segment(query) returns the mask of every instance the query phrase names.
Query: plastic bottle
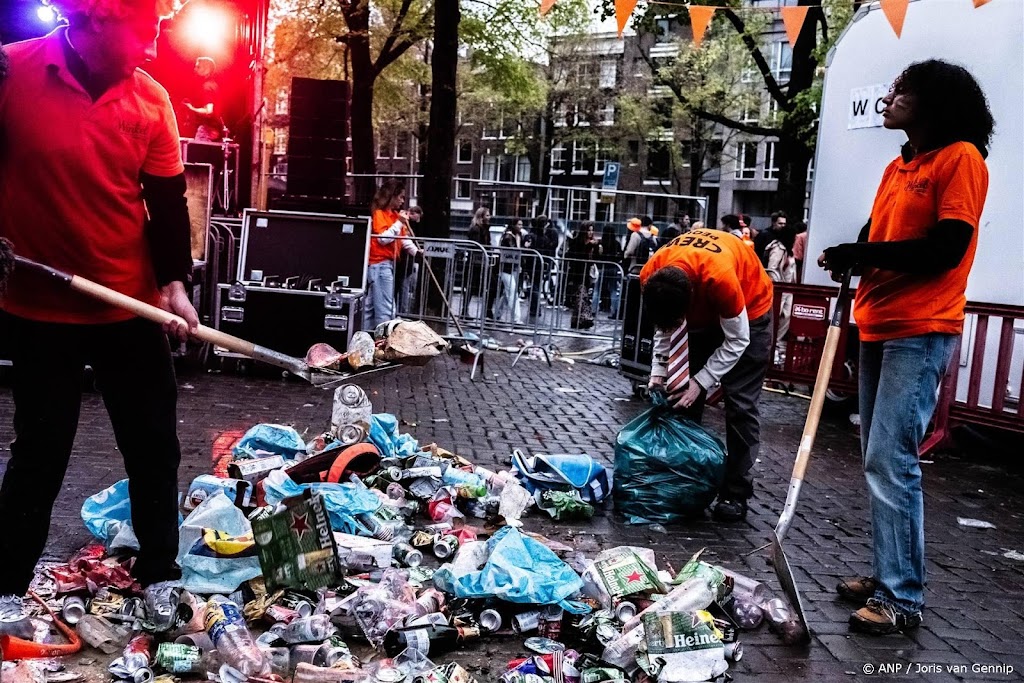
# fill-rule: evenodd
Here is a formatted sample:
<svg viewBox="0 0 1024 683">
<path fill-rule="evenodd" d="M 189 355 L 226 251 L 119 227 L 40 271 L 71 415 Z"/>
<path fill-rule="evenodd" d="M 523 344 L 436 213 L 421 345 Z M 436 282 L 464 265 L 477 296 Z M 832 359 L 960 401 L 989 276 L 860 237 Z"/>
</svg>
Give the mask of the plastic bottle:
<svg viewBox="0 0 1024 683">
<path fill-rule="evenodd" d="M 732 615 L 738 627 L 744 630 L 753 630 L 758 628 L 764 620 L 764 614 L 760 606 L 744 597 L 737 596 L 733 601 L 731 608 Z"/>
<path fill-rule="evenodd" d="M 628 632 L 641 623 L 643 616 L 648 613 L 678 612 L 689 613 L 705 609 L 714 601 L 717 594 L 717 588 L 706 577 L 696 576 L 681 583 L 660 600 L 654 603 L 624 623 L 622 632 Z"/>
<path fill-rule="evenodd" d="M 476 628 L 445 626 L 431 624 L 426 626 L 392 630 L 387 632 L 384 638 L 383 645 L 385 651 L 389 656 L 393 657 L 409 647 L 425 654 L 437 654 L 454 649 L 464 640 L 479 637 L 480 633 Z"/>
<path fill-rule="evenodd" d="M 325 640 L 336 631 L 328 614 L 320 614 L 294 620 L 280 633 L 280 637 L 290 644 L 312 642 L 316 641 L 321 642 Z"/>
<path fill-rule="evenodd" d="M 771 591 L 767 585 L 744 575 L 735 572 L 726 568 L 720 566 L 716 568 L 723 573 L 726 577 L 730 577 L 733 582 L 733 587 L 732 594 L 737 598 L 743 598 L 758 605 L 764 604 L 771 599 Z"/>
<path fill-rule="evenodd" d="M 453 466 L 449 466 L 442 475 L 442 484 L 457 487 L 467 487 L 467 490 L 476 492 L 482 490 L 484 493 L 477 495 L 464 497 L 479 497 L 486 494 L 486 485 L 484 479 L 475 473 L 457 468 Z"/>
<path fill-rule="evenodd" d="M 257 647 L 241 613 L 237 605 L 222 595 L 214 595 L 208 601 L 206 615 L 206 629 L 221 659 L 224 663 L 248 676 L 268 674 L 271 668 L 261 650 Z"/>
</svg>

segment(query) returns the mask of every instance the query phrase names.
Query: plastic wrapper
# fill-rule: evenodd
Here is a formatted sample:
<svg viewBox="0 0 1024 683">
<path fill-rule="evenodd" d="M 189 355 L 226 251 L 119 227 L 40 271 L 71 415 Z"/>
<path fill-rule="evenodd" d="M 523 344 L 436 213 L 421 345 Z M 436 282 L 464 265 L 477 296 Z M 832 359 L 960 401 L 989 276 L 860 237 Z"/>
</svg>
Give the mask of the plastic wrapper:
<svg viewBox="0 0 1024 683">
<path fill-rule="evenodd" d="M 128 479 L 122 479 L 109 487 L 87 498 L 81 507 L 81 516 L 86 527 L 93 536 L 107 544 L 111 543 L 125 527 L 131 527 L 131 507 L 128 488 Z"/>
<path fill-rule="evenodd" d="M 692 613 L 673 612 L 662 614 L 651 614 L 644 618 L 643 627 L 645 635 L 637 659 L 641 667 L 650 675 L 655 676 L 660 683 L 679 683 L 711 680 L 729 670 L 723 643 L 714 628 L 712 616 L 704 612 L 698 612 L 696 619 Z"/>
<path fill-rule="evenodd" d="M 616 438 L 613 495 L 617 511 L 624 515 L 629 523 L 671 523 L 702 514 L 715 497 L 725 473 L 725 449 L 723 443 L 695 423 L 676 414 L 664 402 L 663 398 L 658 404 L 641 414 L 622 429 Z"/>
<path fill-rule="evenodd" d="M 403 570 L 384 570 L 380 583 L 367 585 L 358 589 L 354 603 L 354 612 L 356 621 L 367 640 L 377 648 L 381 647 L 385 634 L 393 628 L 399 626 L 406 617 L 412 614 L 415 601 L 415 594 L 408 582 L 408 575 Z"/>
<path fill-rule="evenodd" d="M 546 491 L 536 491 L 535 498 L 538 508 L 546 512 L 555 520 L 582 520 L 592 518 L 595 511 L 593 506 L 582 500 L 578 491 L 574 490 L 570 492 L 550 490 Z"/>
<path fill-rule="evenodd" d="M 196 593 L 231 593 L 244 582 L 261 575 L 261 570 L 253 540 L 251 523 L 223 492 L 217 492 L 202 502 L 185 520 L 179 531 L 179 548 L 177 560 L 182 570 L 182 583 L 187 590 Z"/>
<path fill-rule="evenodd" d="M 376 345 L 372 336 L 365 332 L 361 331 L 354 334 L 350 343 L 347 355 L 347 361 L 350 367 L 354 370 L 359 370 L 374 364 L 374 357 L 376 349 Z"/>
<path fill-rule="evenodd" d="M 422 321 L 402 321 L 390 328 L 384 342 L 382 354 L 385 360 L 414 365 L 422 365 L 448 348 L 449 344 Z"/>
<path fill-rule="evenodd" d="M 268 455 L 280 455 L 288 459 L 294 459 L 298 453 L 305 453 L 306 447 L 305 443 L 294 428 L 283 425 L 265 423 L 252 426 L 233 449 L 235 459 L 264 457 Z"/>
<path fill-rule="evenodd" d="M 567 598 L 582 588 L 582 581 L 572 569 L 544 545 L 511 527 L 507 527 L 498 531 L 488 542 L 488 556 L 483 565 L 476 570 L 456 569 L 451 565 L 444 565 L 434 573 L 434 585 L 441 590 L 461 598 L 481 598 L 494 597 L 519 604 L 557 604 L 567 610 L 576 613 L 580 611 L 580 606 L 567 602 Z"/>
<path fill-rule="evenodd" d="M 349 483 L 341 483 L 297 484 L 283 471 L 274 471 L 263 481 L 265 501 L 274 507 L 284 499 L 301 495 L 306 489 L 321 496 L 329 514 L 332 530 L 355 535 L 361 528 L 356 519 L 358 515 L 375 512 L 381 505 L 380 499 L 363 485 Z"/>
</svg>

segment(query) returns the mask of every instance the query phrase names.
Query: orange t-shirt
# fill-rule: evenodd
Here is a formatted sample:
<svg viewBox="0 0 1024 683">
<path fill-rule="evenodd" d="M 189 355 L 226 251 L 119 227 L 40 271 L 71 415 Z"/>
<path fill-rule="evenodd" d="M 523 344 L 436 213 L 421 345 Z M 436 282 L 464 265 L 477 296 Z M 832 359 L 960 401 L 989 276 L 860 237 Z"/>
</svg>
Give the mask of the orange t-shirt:
<svg viewBox="0 0 1024 683">
<path fill-rule="evenodd" d="M 687 323 L 691 329 L 698 329 L 718 323 L 720 318 L 735 318 L 745 307 L 749 321 L 767 314 L 772 307 L 773 285 L 754 251 L 745 245 L 742 240 L 727 232 L 703 229 L 698 229 L 682 234 L 654 253 L 639 275 L 642 286 L 655 271 L 668 266 L 680 267 L 688 276 L 693 287 Z"/>
<path fill-rule="evenodd" d="M 865 267 L 857 292 L 854 315 L 863 341 L 882 341 L 931 333 L 962 334 L 967 280 L 976 252 L 979 225 L 988 187 L 988 169 L 980 153 L 971 143 L 958 142 L 940 149 L 922 154 L 905 163 L 901 157 L 891 162 L 885 171 L 872 208 L 869 242 L 893 241 L 924 238 L 929 229 L 942 219 L 961 220 L 975 227 L 968 248 L 959 265 L 952 269 L 932 275 L 902 273 Z"/>
<path fill-rule="evenodd" d="M 369 258 L 370 265 L 386 261 L 394 261 L 398 258 L 404 240 L 396 239 L 386 244 L 382 244 L 380 239 L 371 239 Z M 400 220 L 400 213 L 390 210 L 377 210 L 372 213 L 371 231 L 373 235 L 379 235 L 383 233 Z M 400 235 L 408 235 L 408 231 L 403 227 Z"/>
<path fill-rule="evenodd" d="M 106 92 L 95 103 L 70 73 L 63 54 L 64 29 L 57 29 L 48 36 L 5 46 L 10 60 L 10 76 L 0 88 L 0 235 L 10 239 L 20 255 L 91 280 L 154 305 L 159 298 L 145 226 L 145 209 L 140 186 L 140 171 L 165 178 L 183 173 L 176 122 L 166 91 L 141 69 Z M 133 314 L 76 293 L 46 277 L 22 269 L 13 275 L 2 307 L 13 315 L 41 321 L 72 323 L 107 323 L 130 319 Z"/>
</svg>

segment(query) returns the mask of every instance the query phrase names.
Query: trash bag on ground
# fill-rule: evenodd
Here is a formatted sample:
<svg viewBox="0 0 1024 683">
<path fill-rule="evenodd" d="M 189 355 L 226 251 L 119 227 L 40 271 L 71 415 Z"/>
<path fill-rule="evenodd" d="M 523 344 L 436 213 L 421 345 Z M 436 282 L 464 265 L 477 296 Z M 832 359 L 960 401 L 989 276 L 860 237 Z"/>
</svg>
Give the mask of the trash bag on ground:
<svg viewBox="0 0 1024 683">
<path fill-rule="evenodd" d="M 370 490 L 358 484 L 344 483 L 299 484 L 292 480 L 285 471 L 279 470 L 270 474 L 263 482 L 265 499 L 268 505 L 275 506 L 285 499 L 301 495 L 303 491 L 308 489 L 317 494 L 321 495 L 329 515 L 332 529 L 349 534 L 358 534 L 360 529 L 365 528 L 355 519 L 360 515 L 376 512 L 382 505 L 381 499 Z"/>
<path fill-rule="evenodd" d="M 696 423 L 675 413 L 661 397 L 656 397 L 654 406 L 642 413 L 621 430 L 616 439 L 614 468 L 613 497 L 616 509 L 632 524 L 657 523 L 665 524 L 700 515 L 715 497 L 725 473 L 725 448 L 723 443 Z"/>
<path fill-rule="evenodd" d="M 581 579 L 572 569 L 544 545 L 511 527 L 504 527 L 487 541 L 488 554 L 483 566 L 476 571 L 446 563 L 433 574 L 436 588 L 460 598 L 496 597 L 509 602 L 524 604 L 557 604 L 568 611 L 578 613 L 580 608 L 566 600 L 583 586 Z"/>
<path fill-rule="evenodd" d="M 179 531 L 179 547 L 177 561 L 182 570 L 182 584 L 189 592 L 202 594 L 217 593 L 231 594 L 244 582 L 262 575 L 262 571 L 252 535 L 251 523 L 224 493 L 218 491 L 202 502 L 184 521 Z"/>
<path fill-rule="evenodd" d="M 416 454 L 419 449 L 418 441 L 409 434 L 400 434 L 398 430 L 398 420 L 394 415 L 385 413 L 371 415 L 368 438 L 378 449 L 382 458 L 401 456 L 410 456 Z"/>
<path fill-rule="evenodd" d="M 129 498 L 128 479 L 122 479 L 109 487 L 91 496 L 85 500 L 81 509 L 81 516 L 86 527 L 94 537 L 108 544 L 123 530 L 131 525 L 131 507 Z"/>
<path fill-rule="evenodd" d="M 539 490 L 578 491 L 584 502 L 598 504 L 602 502 L 610 490 L 608 474 L 604 466 L 587 454 L 539 454 L 527 456 L 517 449 L 512 453 L 512 470 L 526 489 L 532 493 Z"/>
<path fill-rule="evenodd" d="M 256 425 L 248 430 L 233 450 L 234 457 L 238 459 L 262 457 L 266 455 L 280 455 L 288 459 L 294 459 L 297 453 L 304 453 L 306 449 L 305 443 L 294 428 L 283 425 L 265 423 Z"/>
</svg>

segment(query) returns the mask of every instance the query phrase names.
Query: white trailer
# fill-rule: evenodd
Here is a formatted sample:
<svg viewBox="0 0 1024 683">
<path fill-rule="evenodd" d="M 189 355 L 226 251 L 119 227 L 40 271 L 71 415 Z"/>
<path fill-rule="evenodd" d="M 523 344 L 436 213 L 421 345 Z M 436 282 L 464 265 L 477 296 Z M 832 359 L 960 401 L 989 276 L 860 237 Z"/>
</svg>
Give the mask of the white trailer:
<svg viewBox="0 0 1024 683">
<path fill-rule="evenodd" d="M 989 191 L 980 227 L 977 254 L 967 288 L 968 301 L 1024 307 L 1024 3 L 1020 0 L 994 0 L 976 9 L 972 0 L 911 0 L 901 35 L 898 39 L 877 2 L 862 6 L 827 57 L 809 216 L 809 234 L 803 282 L 814 285 L 833 285 L 827 274 L 815 265 L 821 250 L 842 242 L 855 241 L 869 214 L 884 167 L 897 156 L 905 135 L 881 127 L 881 101 L 893 80 L 909 63 L 934 58 L 958 63 L 974 74 L 987 96 L 997 126 L 987 161 L 990 177 Z M 1000 332 L 998 319 L 990 321 L 980 396 L 992 397 Z M 1024 343 L 1024 321 L 1016 321 L 1007 395 L 1012 399 L 1020 399 Z M 977 330 L 974 316 L 965 326 L 956 396 L 961 402 L 966 398 L 970 373 L 970 352 Z"/>
</svg>

